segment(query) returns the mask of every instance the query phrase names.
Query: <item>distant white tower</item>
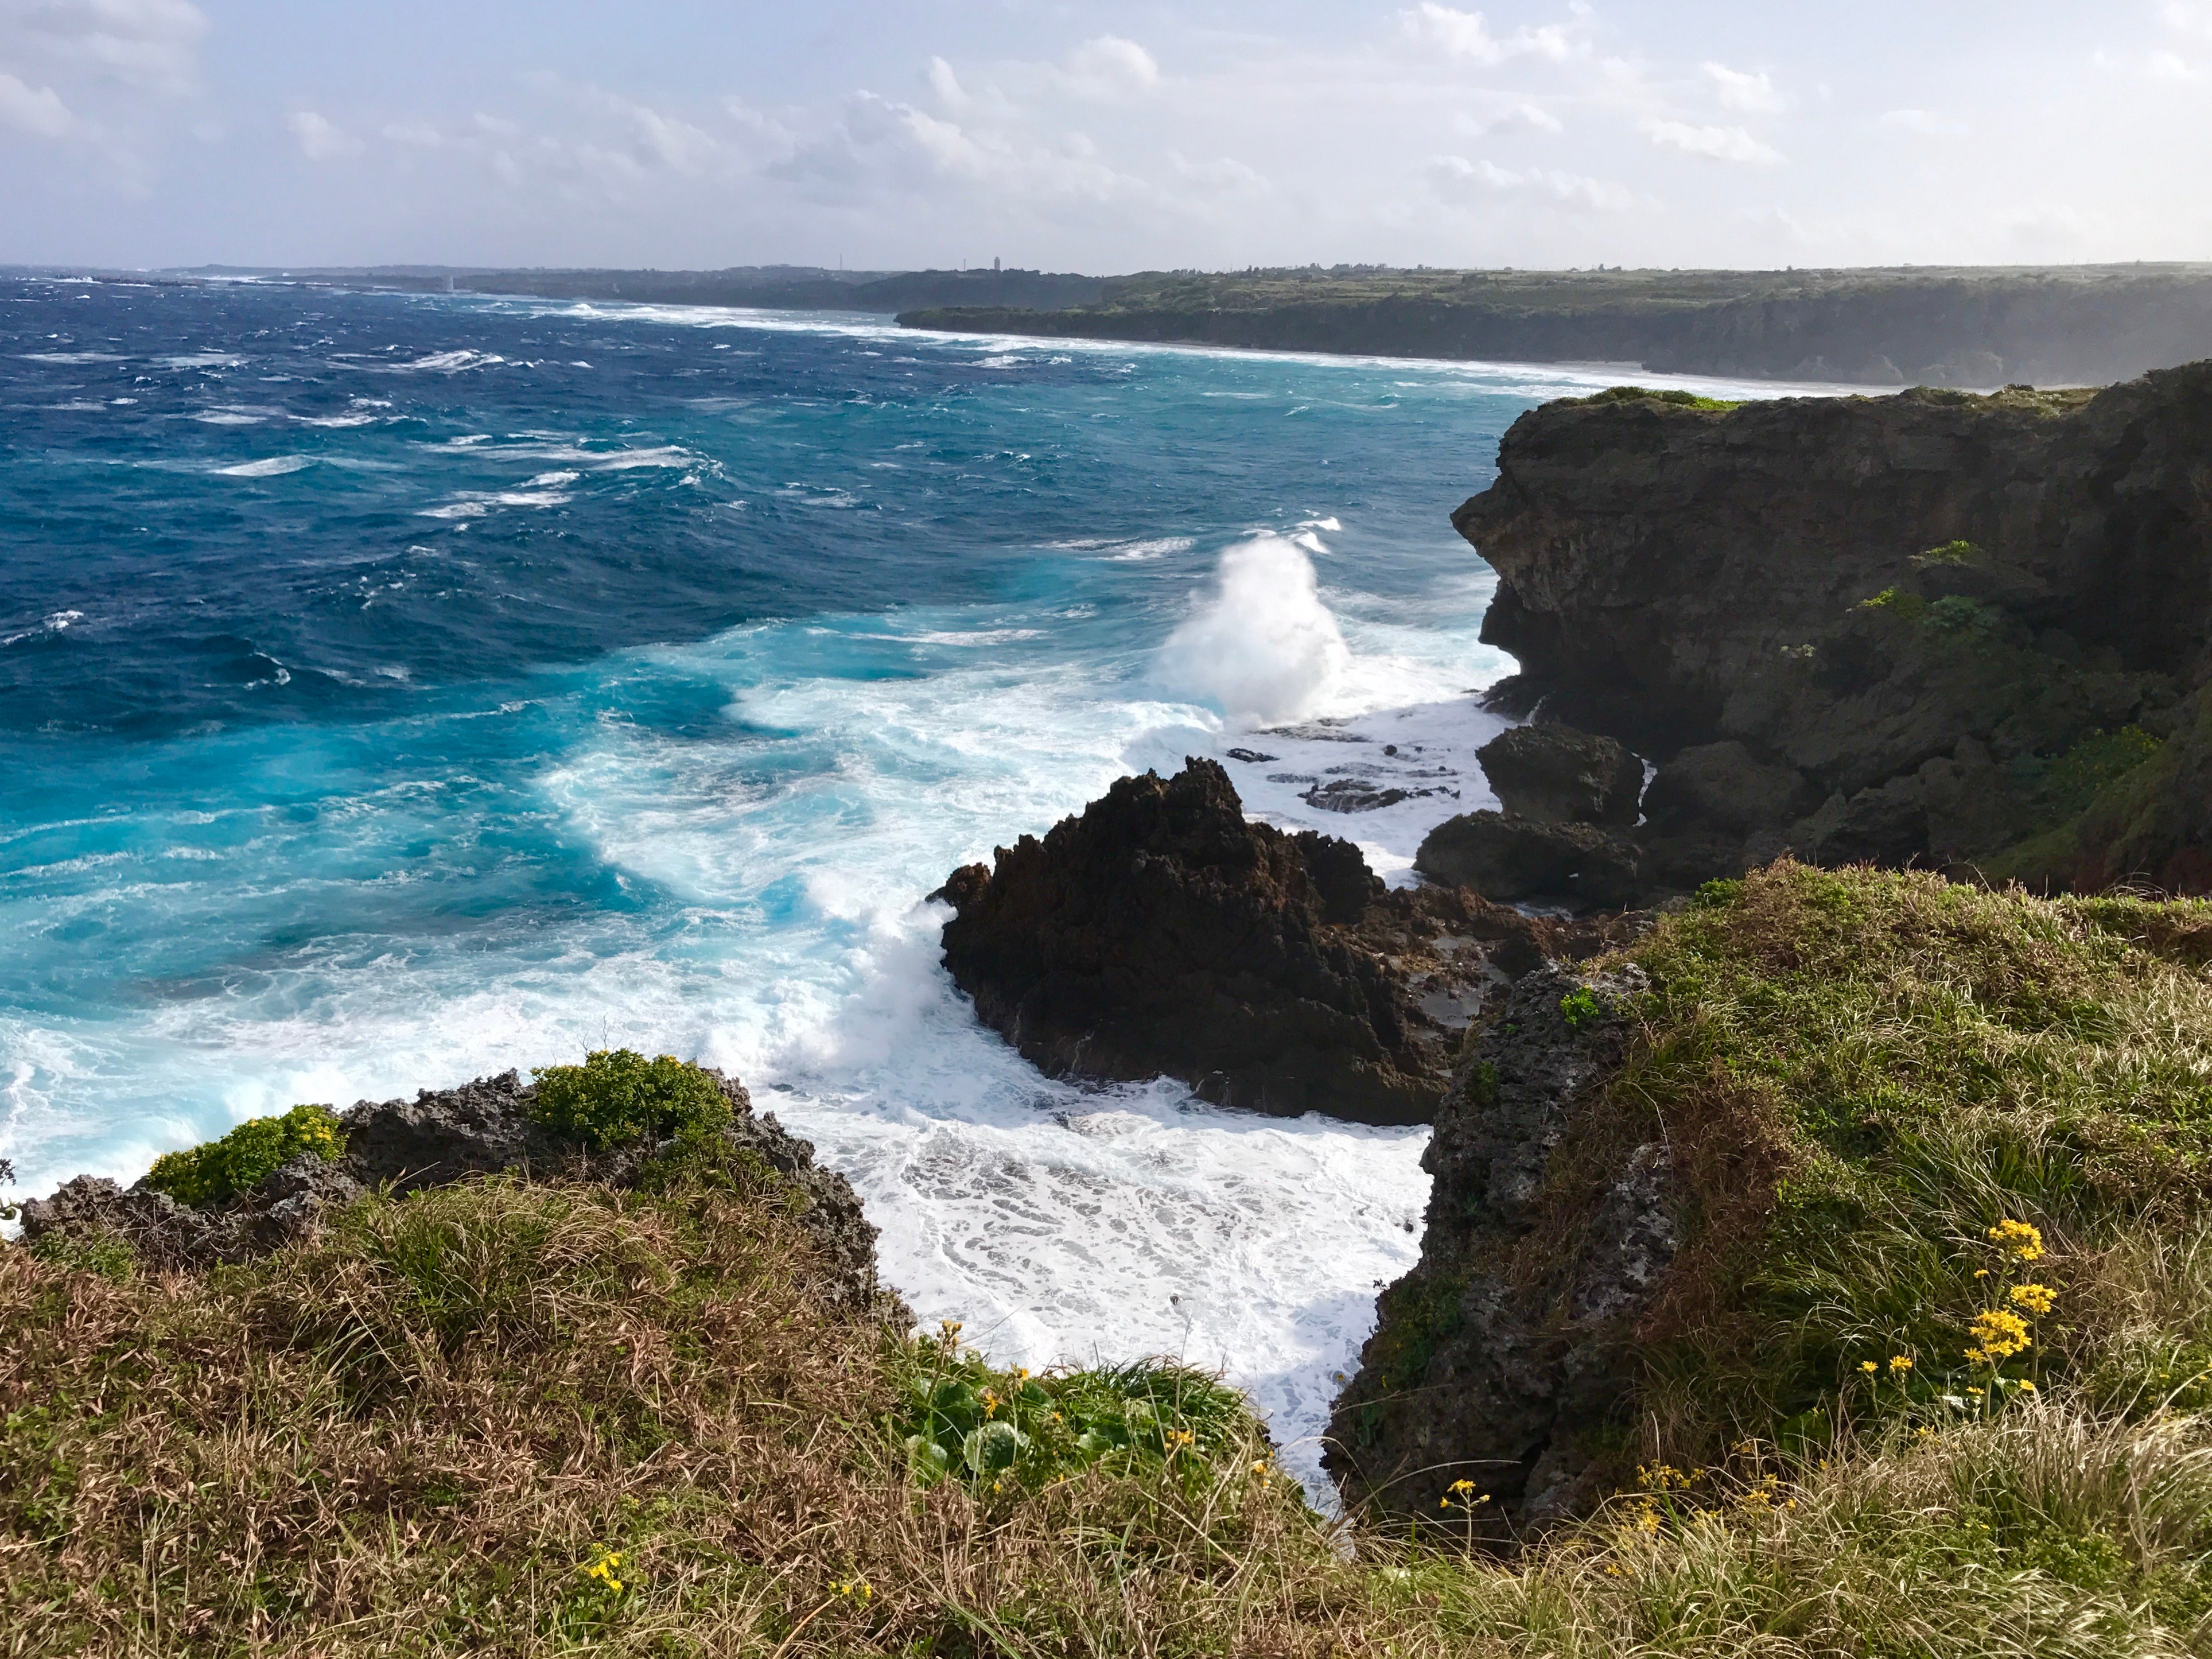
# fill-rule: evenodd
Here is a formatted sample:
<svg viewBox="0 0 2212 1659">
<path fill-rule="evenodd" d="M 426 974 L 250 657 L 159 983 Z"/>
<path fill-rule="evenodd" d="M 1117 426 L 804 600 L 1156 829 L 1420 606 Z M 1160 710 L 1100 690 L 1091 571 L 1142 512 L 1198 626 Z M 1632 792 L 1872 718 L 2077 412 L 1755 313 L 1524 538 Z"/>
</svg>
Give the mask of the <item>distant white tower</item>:
<svg viewBox="0 0 2212 1659">
<path fill-rule="evenodd" d="M 1000 257 L 994 256 L 993 268 L 995 274 L 1001 270 L 1001 262 Z"/>
</svg>

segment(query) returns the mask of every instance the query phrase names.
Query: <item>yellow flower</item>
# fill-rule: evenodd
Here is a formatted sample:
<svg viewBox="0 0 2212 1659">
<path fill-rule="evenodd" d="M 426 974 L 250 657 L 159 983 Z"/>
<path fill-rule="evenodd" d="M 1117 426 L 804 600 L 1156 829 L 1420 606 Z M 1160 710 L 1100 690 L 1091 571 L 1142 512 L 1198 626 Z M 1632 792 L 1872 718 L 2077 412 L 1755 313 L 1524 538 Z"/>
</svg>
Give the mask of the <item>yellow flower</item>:
<svg viewBox="0 0 2212 1659">
<path fill-rule="evenodd" d="M 2009 1300 L 2015 1305 L 2035 1316 L 2049 1315 L 2055 1304 L 2056 1292 L 2052 1287 L 2039 1283 L 2028 1283 L 2014 1286 L 2009 1292 Z"/>
<path fill-rule="evenodd" d="M 2017 1386 L 2022 1392 L 2033 1393 L 2037 1392 L 2037 1386 L 2033 1380 L 2021 1380 Z"/>
<path fill-rule="evenodd" d="M 1989 1276 L 1989 1270 L 1985 1268 L 1978 1268 L 1974 1271 L 1973 1277 L 1982 1279 Z"/>
<path fill-rule="evenodd" d="M 1911 1370 L 1914 1365 L 1914 1360 L 1907 1355 L 1894 1355 L 1888 1360 L 1888 1367 L 1893 1373 L 1901 1374 Z"/>
<path fill-rule="evenodd" d="M 1870 1375 L 1875 1373 L 1878 1368 L 1876 1363 L 1871 1359 L 1861 1362 L 1859 1369 L 1864 1373 Z"/>
<path fill-rule="evenodd" d="M 1987 1237 L 2023 1263 L 2039 1260 L 2044 1253 L 2043 1238 L 2039 1230 L 2030 1224 L 2008 1218 L 1987 1230 Z"/>
<path fill-rule="evenodd" d="M 1969 1328 L 1974 1345 L 1968 1352 L 1968 1357 L 1998 1360 L 2025 1350 L 2030 1345 L 2029 1327 L 2019 1316 L 2004 1310 L 1989 1310 L 1977 1316 Z"/>
</svg>

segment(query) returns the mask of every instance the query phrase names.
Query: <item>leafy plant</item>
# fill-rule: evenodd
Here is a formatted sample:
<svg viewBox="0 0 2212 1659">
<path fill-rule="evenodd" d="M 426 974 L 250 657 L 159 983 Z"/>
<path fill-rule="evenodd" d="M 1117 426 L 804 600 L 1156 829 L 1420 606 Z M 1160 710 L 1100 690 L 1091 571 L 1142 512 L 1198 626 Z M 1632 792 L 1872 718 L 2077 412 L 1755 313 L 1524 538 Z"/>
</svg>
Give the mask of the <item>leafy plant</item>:
<svg viewBox="0 0 2212 1659">
<path fill-rule="evenodd" d="M 1033 1376 L 1026 1369 L 996 1370 L 960 1342 L 958 1323 L 947 1322 L 936 1334 L 918 1339 L 907 1352 L 910 1370 L 892 1427 L 916 1476 L 925 1486 L 954 1479 L 981 1492 L 1032 1491 L 1102 1464 L 1118 1474 L 1155 1471 L 1179 1464 L 1211 1480 L 1218 1462 L 1248 1449 L 1257 1434 L 1243 1396 L 1206 1374 L 1167 1360 Z"/>
<path fill-rule="evenodd" d="M 591 1051 L 581 1066 L 556 1066 L 534 1071 L 537 1090 L 530 1115 L 544 1126 L 603 1150 L 653 1135 L 700 1141 L 718 1132 L 730 1122 L 730 1104 L 715 1080 L 697 1066 L 665 1054 L 649 1060 L 631 1049 Z"/>
<path fill-rule="evenodd" d="M 305 1154 L 334 1160 L 344 1153 L 343 1138 L 336 1113 L 326 1104 L 299 1104 L 283 1115 L 246 1121 L 220 1139 L 190 1149 L 162 1155 L 155 1161 L 147 1176 L 148 1185 L 185 1203 L 202 1206 L 222 1203 L 251 1188 L 281 1165 Z"/>
</svg>

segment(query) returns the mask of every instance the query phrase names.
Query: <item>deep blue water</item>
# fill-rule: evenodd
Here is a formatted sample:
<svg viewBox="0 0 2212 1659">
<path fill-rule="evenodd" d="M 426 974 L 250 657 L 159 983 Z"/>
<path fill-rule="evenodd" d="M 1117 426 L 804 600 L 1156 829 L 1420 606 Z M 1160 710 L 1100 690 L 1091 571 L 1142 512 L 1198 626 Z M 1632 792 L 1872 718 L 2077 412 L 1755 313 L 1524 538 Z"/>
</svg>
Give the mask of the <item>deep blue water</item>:
<svg viewBox="0 0 2212 1659">
<path fill-rule="evenodd" d="M 33 1191 L 81 1169 L 133 1178 L 155 1154 L 301 1098 L 349 1103 L 619 1042 L 724 1063 L 854 1176 L 884 1232 L 886 1267 L 925 1315 L 957 1314 L 1006 1353 L 1039 1360 L 1173 1348 L 1231 1368 L 1294 1435 L 1311 1426 L 1371 1319 L 1372 1287 L 1412 1260 L 1421 1136 L 1210 1112 L 1171 1087 L 1088 1092 L 1042 1080 L 975 1025 L 939 969 L 927 894 L 953 866 L 1079 806 L 1121 772 L 1243 744 L 1277 760 L 1233 767 L 1253 811 L 1353 836 L 1383 870 L 1401 872 L 1426 824 L 1489 799 L 1467 751 L 1497 726 L 1463 696 L 1510 666 L 1474 638 L 1492 582 L 1446 514 L 1490 477 L 1498 437 L 1522 408 L 1603 375 L 914 335 L 877 319 L 337 293 L 276 285 L 156 287 L 0 279 L 0 1147 Z M 1410 780 L 1435 793 L 1354 819 L 1310 807 L 1302 792 L 1343 773 Z"/>
</svg>

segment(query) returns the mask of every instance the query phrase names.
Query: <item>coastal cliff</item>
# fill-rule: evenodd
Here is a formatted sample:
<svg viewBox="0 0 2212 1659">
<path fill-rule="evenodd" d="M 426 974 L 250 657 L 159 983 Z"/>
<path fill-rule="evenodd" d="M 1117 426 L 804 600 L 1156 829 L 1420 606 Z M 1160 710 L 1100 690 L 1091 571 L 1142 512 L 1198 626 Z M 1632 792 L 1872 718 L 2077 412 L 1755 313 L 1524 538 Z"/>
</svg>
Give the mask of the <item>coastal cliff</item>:
<svg viewBox="0 0 2212 1659">
<path fill-rule="evenodd" d="M 2039 885 L 2092 887 L 2133 875 L 2183 890 L 2203 890 L 2206 819 L 2173 804 L 2204 769 L 2200 690 L 2212 668 L 2212 365 L 2197 363 L 2093 393 L 2010 389 L 1986 397 L 1922 389 L 1885 398 L 1788 399 L 1732 406 L 1628 389 L 1531 410 L 1504 437 L 1495 483 L 1457 510 L 1453 521 L 1500 576 L 1483 637 L 1518 657 L 1522 672 L 1498 695 L 1548 720 L 1614 735 L 1659 763 L 1638 836 L 1650 890 L 1681 890 L 1791 852 L 1820 863 L 1913 861 L 2017 876 Z"/>
<path fill-rule="evenodd" d="M 1985 388 L 2026 379 L 2045 383 L 2105 383 L 2212 354 L 2212 268 L 2135 265 L 2025 268 L 1727 270 L 1417 270 L 1337 267 L 1214 273 L 1150 273 L 1107 280 L 1098 295 L 1076 302 L 940 305 L 901 312 L 902 325 L 954 331 L 1495 362 L 1633 363 L 1650 372 L 1897 386 L 1909 383 Z"/>
</svg>

